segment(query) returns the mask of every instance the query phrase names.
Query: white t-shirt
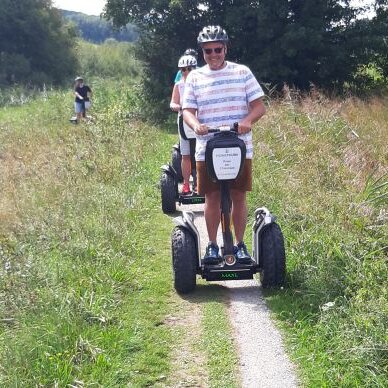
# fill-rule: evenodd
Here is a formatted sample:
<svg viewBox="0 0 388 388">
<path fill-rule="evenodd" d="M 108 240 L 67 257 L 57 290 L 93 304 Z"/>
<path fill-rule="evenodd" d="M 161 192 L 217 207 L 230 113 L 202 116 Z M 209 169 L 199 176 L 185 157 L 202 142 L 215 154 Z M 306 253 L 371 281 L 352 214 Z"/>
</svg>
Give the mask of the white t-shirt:
<svg viewBox="0 0 388 388">
<path fill-rule="evenodd" d="M 182 108 L 182 106 L 184 93 L 185 87 L 185 81 L 182 77 L 180 80 L 176 82 L 177 87 L 178 87 L 180 99 L 180 104 Z M 192 128 L 183 121 L 183 126 L 185 134 L 188 139 L 194 139 L 195 137 L 195 133 Z M 179 127 L 179 118 L 182 114 L 181 110 L 178 114 L 177 123 Z"/>
<path fill-rule="evenodd" d="M 208 65 L 195 70 L 190 73 L 186 79 L 182 107 L 183 109 L 187 108 L 196 109 L 199 122 L 208 126 L 214 128 L 224 125 L 232 126 L 235 122 L 241 121 L 249 113 L 249 103 L 264 96 L 264 92 L 256 79 L 248 67 L 228 61 L 223 69 L 217 70 L 211 70 Z M 197 140 L 196 144 L 196 160 L 201 161 L 205 160 L 206 143 L 215 134 L 209 134 L 204 136 L 196 136 Z M 246 159 L 251 159 L 253 156 L 252 133 L 252 132 L 238 136 L 245 141 L 247 149 Z"/>
</svg>

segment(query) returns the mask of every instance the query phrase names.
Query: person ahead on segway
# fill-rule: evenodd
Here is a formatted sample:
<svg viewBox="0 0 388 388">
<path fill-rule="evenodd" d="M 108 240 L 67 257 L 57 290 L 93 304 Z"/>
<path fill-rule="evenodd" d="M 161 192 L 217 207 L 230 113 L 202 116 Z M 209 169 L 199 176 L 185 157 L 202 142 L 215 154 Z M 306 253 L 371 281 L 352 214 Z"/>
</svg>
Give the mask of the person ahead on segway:
<svg viewBox="0 0 388 388">
<path fill-rule="evenodd" d="M 203 260 L 205 264 L 215 264 L 221 260 L 217 243 L 217 233 L 220 222 L 220 190 L 219 185 L 211 181 L 207 174 L 205 162 L 205 153 L 207 141 L 214 135 L 207 132 L 209 128 L 227 125 L 231 126 L 237 121 L 239 137 L 245 141 L 246 147 L 246 158 L 242 172 L 236 180 L 231 184 L 230 191 L 232 203 L 232 219 L 234 227 L 236 246 L 235 252 L 237 263 L 250 263 L 251 258 L 243 241 L 247 222 L 247 213 L 246 192 L 252 190 L 252 162 L 253 150 L 251 126 L 265 114 L 265 107 L 262 100 L 264 93 L 258 82 L 248 67 L 225 60 L 227 52 L 228 36 L 225 30 L 219 26 L 207 26 L 202 29 L 198 36 L 197 41 L 202 51 L 206 65 L 189 74 L 186 81 L 185 91 L 183 101 L 183 117 L 185 121 L 196 133 L 196 152 L 197 188 L 199 194 L 205 196 L 205 207 L 204 212 L 209 240 Z"/>
<path fill-rule="evenodd" d="M 182 56 L 186 56 L 187 55 L 195 57 L 195 58 L 198 62 L 198 54 L 197 50 L 196 50 L 192 48 L 187 48 Z M 174 84 L 181 80 L 182 76 L 182 72 L 179 68 L 175 76 L 174 83 Z"/>
<path fill-rule="evenodd" d="M 191 162 L 190 141 L 185 135 L 186 139 L 181 134 L 192 130 L 183 122 L 182 111 L 182 103 L 186 79 L 188 75 L 197 65 L 197 61 L 195 57 L 190 55 L 183 55 L 178 62 L 178 67 L 182 73 L 182 77 L 174 86 L 170 103 L 170 107 L 173 111 L 178 112 L 178 130 L 180 141 L 180 150 L 182 157 L 182 163 L 181 161 L 183 181 L 182 195 L 187 195 L 191 193 L 189 180 L 192 168 L 191 167 Z"/>
</svg>

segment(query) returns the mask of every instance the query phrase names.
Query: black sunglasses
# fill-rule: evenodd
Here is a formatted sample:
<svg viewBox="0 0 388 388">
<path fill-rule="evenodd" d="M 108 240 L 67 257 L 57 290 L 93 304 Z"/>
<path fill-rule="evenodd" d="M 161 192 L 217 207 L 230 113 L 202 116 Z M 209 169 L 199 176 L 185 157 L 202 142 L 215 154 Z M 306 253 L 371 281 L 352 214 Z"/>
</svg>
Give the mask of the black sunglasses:
<svg viewBox="0 0 388 388">
<path fill-rule="evenodd" d="M 203 51 L 208 55 L 212 54 L 213 50 L 216 54 L 220 54 L 224 48 L 225 47 L 218 47 L 213 49 L 211 48 L 204 48 Z"/>
<path fill-rule="evenodd" d="M 183 72 L 187 71 L 191 71 L 192 69 L 192 67 L 183 67 L 185 68 L 181 68 L 182 73 Z"/>
</svg>

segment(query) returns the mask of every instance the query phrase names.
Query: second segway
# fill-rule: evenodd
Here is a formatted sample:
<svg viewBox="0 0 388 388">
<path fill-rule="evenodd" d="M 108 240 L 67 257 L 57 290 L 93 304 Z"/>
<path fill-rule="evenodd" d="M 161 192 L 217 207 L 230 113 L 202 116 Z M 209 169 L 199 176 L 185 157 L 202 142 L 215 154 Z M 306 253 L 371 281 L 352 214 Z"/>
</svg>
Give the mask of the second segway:
<svg viewBox="0 0 388 388">
<path fill-rule="evenodd" d="M 183 118 L 181 117 L 179 128 L 180 134 L 182 138 L 190 142 L 190 153 L 192 170 L 191 174 L 193 178 L 193 189 L 191 193 L 183 195 L 179 191 L 179 184 L 183 179 L 181 165 L 182 158 L 179 145 L 174 145 L 172 153 L 172 163 L 161 166 L 162 172 L 160 182 L 162 208 L 163 212 L 168 214 L 176 212 L 176 204 L 197 204 L 204 203 L 204 197 L 198 195 L 195 190 L 196 186 L 195 152 L 195 147 L 196 141 L 194 132 L 183 123 Z"/>
</svg>

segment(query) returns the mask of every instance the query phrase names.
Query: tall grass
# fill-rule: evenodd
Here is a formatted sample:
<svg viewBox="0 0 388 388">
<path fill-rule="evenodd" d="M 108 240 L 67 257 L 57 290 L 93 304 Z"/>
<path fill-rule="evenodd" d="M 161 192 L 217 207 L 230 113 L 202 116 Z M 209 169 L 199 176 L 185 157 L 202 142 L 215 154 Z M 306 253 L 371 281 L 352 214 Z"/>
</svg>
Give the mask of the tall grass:
<svg viewBox="0 0 388 388">
<path fill-rule="evenodd" d="M 165 324 L 165 316 L 170 314 L 171 272 L 169 258 L 171 225 L 161 213 L 157 186 L 160 163 L 165 162 L 175 138 L 170 129 L 146 125 L 136 83 L 94 78 L 93 82 L 94 98 L 91 121 L 75 126 L 67 122 L 73 111 L 71 91 L 51 91 L 20 106 L 6 106 L 0 110 L 0 366 L 0 386 L 126 386 L 162 386 L 171 369 L 171 347 L 175 345 L 174 331 Z M 284 290 L 268 292 L 266 298 L 284 330 L 291 355 L 300 368 L 304 386 L 347 387 L 351 386 L 384 387 L 388 371 L 387 210 L 387 150 L 388 138 L 386 101 L 377 99 L 366 102 L 350 99 L 338 102 L 313 93 L 306 97 L 292 96 L 276 101 L 268 100 L 268 113 L 254 129 L 255 155 L 254 189 L 249 198 L 250 215 L 255 207 L 266 205 L 276 214 L 285 236 L 288 262 L 287 286 Z M 224 322 L 223 300 L 215 301 L 215 292 L 211 293 L 204 310 L 203 324 L 207 329 L 200 347 L 207 354 L 209 383 L 216 386 L 224 366 L 235 361 L 228 335 L 216 337 L 217 328 L 212 319 L 214 312 Z M 214 337 L 223 344 L 221 353 L 214 346 Z M 232 386 L 235 380 L 235 370 L 226 377 Z"/>
<path fill-rule="evenodd" d="M 111 39 L 100 45 L 90 43 L 83 40 L 79 40 L 77 51 L 79 56 L 80 68 L 80 73 L 87 77 L 92 77 L 96 76 L 104 78 L 113 78 L 117 79 L 128 78 L 136 79 L 140 76 L 142 67 L 139 61 L 135 59 L 134 50 L 134 44 L 126 42 L 118 42 L 112 39 Z"/>
<path fill-rule="evenodd" d="M 171 286 L 169 261 L 159 259 L 168 256 L 170 224 L 163 222 L 156 185 L 162 155 L 168 155 L 171 140 L 161 132 L 132 118 L 136 111 L 129 88 L 117 83 L 114 88 L 101 81 L 95 93 L 94 121 L 75 126 L 69 123 L 72 105 L 65 92 L 53 92 L 44 100 L 35 100 L 23 106 L 1 109 L 0 114 L 0 181 L 2 195 L 0 201 L 0 256 L 1 260 L 0 277 L 0 386 L 79 386 L 84 385 L 119 386 L 131 383 L 137 386 L 152 385 L 168 373 L 171 333 L 162 323 Z M 155 223 L 154 233 L 150 233 L 149 226 Z M 160 154 L 153 152 L 158 147 Z"/>
<path fill-rule="evenodd" d="M 388 277 L 387 174 L 388 170 L 387 157 L 388 131 L 386 101 L 375 100 L 365 103 L 351 99 L 344 101 L 329 100 L 316 93 L 301 99 L 291 98 L 280 101 L 272 101 L 268 114 L 260 123 L 255 136 L 258 157 L 255 164 L 255 188 L 250 207 L 265 204 L 276 213 L 286 238 L 288 263 L 288 290 L 268 294 L 268 300 L 290 334 L 290 345 L 294 350 L 295 360 L 302 364 L 306 386 L 386 386 L 388 367 L 388 289 L 386 281 Z"/>
</svg>

